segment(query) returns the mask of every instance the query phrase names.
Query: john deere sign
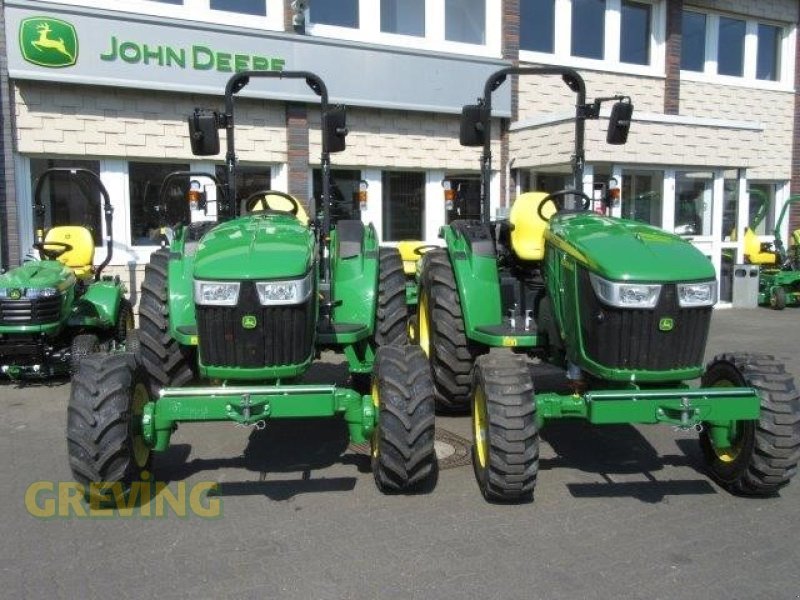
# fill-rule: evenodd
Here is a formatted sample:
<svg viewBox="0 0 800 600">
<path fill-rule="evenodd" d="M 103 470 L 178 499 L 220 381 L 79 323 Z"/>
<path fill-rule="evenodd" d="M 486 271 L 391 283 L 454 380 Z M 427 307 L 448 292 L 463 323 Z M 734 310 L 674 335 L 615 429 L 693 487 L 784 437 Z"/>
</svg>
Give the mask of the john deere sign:
<svg viewBox="0 0 800 600">
<path fill-rule="evenodd" d="M 357 106 L 458 114 L 464 101 L 476 93 L 476 85 L 507 62 L 494 59 L 430 53 L 396 47 L 371 45 L 267 30 L 225 26 L 190 20 L 189 2 L 174 5 L 175 13 L 187 15 L 183 20 L 70 5 L 64 6 L 30 0 L 4 0 L 5 31 L 8 42 L 8 73 L 15 80 L 37 80 L 71 84 L 219 95 L 233 72 L 248 70 L 310 70 L 329 82 L 331 101 Z M 284 101 L 315 102 L 319 100 L 301 80 L 280 81 L 263 79 L 250 84 L 243 95 Z M 505 86 L 492 98 L 496 116 L 510 116 L 510 86 Z"/>
<path fill-rule="evenodd" d="M 44 67 L 55 68 L 69 67 L 76 64 L 78 56 L 78 38 L 75 28 L 68 22 L 54 18 L 42 17 L 25 18 L 20 24 L 19 33 L 20 48 L 22 55 L 27 62 Z"/>
</svg>

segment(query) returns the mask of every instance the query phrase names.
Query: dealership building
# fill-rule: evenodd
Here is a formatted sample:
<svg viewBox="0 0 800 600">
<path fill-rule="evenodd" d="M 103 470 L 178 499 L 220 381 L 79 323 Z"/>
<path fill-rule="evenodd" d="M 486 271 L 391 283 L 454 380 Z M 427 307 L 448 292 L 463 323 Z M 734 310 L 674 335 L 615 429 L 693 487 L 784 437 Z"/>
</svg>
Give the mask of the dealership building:
<svg viewBox="0 0 800 600">
<path fill-rule="evenodd" d="M 608 186 L 619 186 L 622 196 L 610 209 L 613 214 L 642 221 L 688 237 L 725 274 L 725 260 L 744 261 L 740 232 L 759 215 L 757 233 L 769 242 L 780 207 L 792 193 L 800 193 L 800 123 L 796 92 L 798 2 L 792 0 L 327 0 L 63 0 L 50 2 L 7 0 L 2 3 L 0 86 L 3 185 L 0 191 L 0 256 L 3 268 L 20 263 L 33 244 L 32 195 L 36 177 L 51 166 L 81 167 L 95 171 L 108 189 L 114 208 L 112 269 L 128 283 L 134 301 L 144 265 L 156 246 L 160 181 L 177 170 L 223 173 L 225 155 L 197 158 L 191 152 L 186 118 L 197 107 L 222 109 L 224 82 L 240 70 L 310 70 L 325 80 L 332 102 L 348 106 L 347 150 L 332 157 L 338 212 L 373 223 L 384 243 L 413 238 L 435 243 L 440 225 L 475 214 L 480 150 L 458 145 L 460 106 L 476 102 L 488 75 L 505 66 L 561 65 L 577 69 L 586 79 L 588 98 L 629 95 L 636 109 L 627 146 L 606 145 L 607 110 L 588 124 L 583 188 L 591 197 L 604 197 Z M 575 96 L 557 76 L 525 76 L 508 80 L 493 96 L 492 213 L 503 215 L 518 193 L 534 189 L 552 191 L 570 186 Z M 320 197 L 320 122 L 317 98 L 300 80 L 260 79 L 251 83 L 237 102 L 237 186 L 242 194 L 269 188 L 288 192 L 307 202 Z M 48 224 L 89 222 L 96 230 L 98 264 L 104 258 L 101 214 L 82 206 L 69 185 L 44 190 Z M 441 184 L 447 179 L 462 190 L 462 201 L 448 211 Z M 166 187 L 167 204 L 184 203 L 181 189 Z M 800 213 L 784 222 L 784 236 L 800 225 Z M 368 200 L 362 207 L 352 194 L 366 183 Z"/>
</svg>

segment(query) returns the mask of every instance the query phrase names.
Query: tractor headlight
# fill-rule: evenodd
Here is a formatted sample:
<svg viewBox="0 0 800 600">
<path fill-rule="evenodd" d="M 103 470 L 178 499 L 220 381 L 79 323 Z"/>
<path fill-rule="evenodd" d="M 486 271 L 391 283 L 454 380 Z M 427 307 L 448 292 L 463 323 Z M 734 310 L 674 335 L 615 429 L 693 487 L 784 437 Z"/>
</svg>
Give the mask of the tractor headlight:
<svg viewBox="0 0 800 600">
<path fill-rule="evenodd" d="M 221 282 L 203 281 L 195 280 L 194 285 L 194 295 L 195 303 L 199 305 L 222 306 L 235 306 L 238 301 L 240 286 L 240 282 Z"/>
<path fill-rule="evenodd" d="M 715 281 L 710 282 L 678 284 L 677 288 L 678 292 L 679 303 L 681 307 L 692 307 L 713 306 L 717 300 L 717 285 Z"/>
<path fill-rule="evenodd" d="M 590 281 L 597 296 L 608 305 L 620 308 L 652 308 L 657 305 L 662 285 L 658 284 L 642 284 L 610 281 L 590 273 Z"/>
<path fill-rule="evenodd" d="M 291 305 L 303 303 L 310 295 L 312 291 L 312 271 L 302 279 L 275 281 L 257 282 L 256 287 L 259 297 L 260 304 L 265 306 L 274 305 Z"/>
</svg>

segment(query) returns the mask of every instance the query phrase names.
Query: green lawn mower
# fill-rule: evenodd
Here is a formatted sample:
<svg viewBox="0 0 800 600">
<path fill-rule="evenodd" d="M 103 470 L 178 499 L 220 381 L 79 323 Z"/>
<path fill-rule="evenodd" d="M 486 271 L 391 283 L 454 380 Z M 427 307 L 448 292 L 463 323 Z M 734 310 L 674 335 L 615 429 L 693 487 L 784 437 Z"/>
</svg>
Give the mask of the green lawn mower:
<svg viewBox="0 0 800 600">
<path fill-rule="evenodd" d="M 435 473 L 433 382 L 422 349 L 407 343 L 405 285 L 402 261 L 396 249 L 380 248 L 374 228 L 350 219 L 331 223 L 330 153 L 345 149 L 345 108 L 329 106 L 326 85 L 313 72 L 238 72 L 226 85 L 224 114 L 199 109 L 189 118 L 192 152 L 202 156 L 219 154 L 219 127 L 227 132 L 227 176 L 221 186 L 220 222 L 175 226 L 170 244 L 152 254 L 141 288 L 140 343 L 137 351 L 93 356 L 82 362 L 71 389 L 67 434 L 71 468 L 76 479 L 85 485 L 89 497 L 101 501 L 122 495 L 150 466 L 153 453 L 165 451 L 178 422 L 224 421 L 257 427 L 286 418 L 335 417 L 345 420 L 352 443 L 371 442 L 371 464 L 377 486 L 382 492 L 406 492 L 429 488 Z M 322 218 L 311 220 L 298 200 L 280 191 L 263 190 L 236 201 L 236 159 L 234 143 L 234 96 L 254 78 L 303 79 L 321 99 L 323 197 Z M 298 381 L 325 348 L 345 355 L 354 386 L 306 384 Z"/>
<path fill-rule="evenodd" d="M 569 68 L 504 68 L 488 78 L 480 103 L 463 108 L 460 139 L 463 145 L 482 146 L 482 219 L 453 222 L 442 229 L 445 248 L 428 250 L 422 258 L 416 336 L 431 365 L 440 410 L 471 410 L 474 434 L 473 463 L 480 490 L 489 501 L 526 501 L 532 498 L 539 468 L 539 430 L 553 420 L 580 419 L 593 424 L 663 424 L 699 433 L 701 447 L 712 476 L 732 492 L 759 496 L 775 493 L 794 476 L 800 456 L 800 395 L 783 365 L 772 357 L 737 354 L 719 355 L 703 368 L 704 351 L 717 290 L 714 267 L 701 252 L 680 237 L 642 223 L 598 215 L 588 210 L 591 199 L 582 192 L 585 120 L 599 118 L 601 102 L 614 99 L 606 142 L 617 145 L 626 141 L 633 108 L 628 97 L 601 98 L 587 104 L 584 80 Z M 575 188 L 551 193 L 529 192 L 517 197 L 507 220 L 490 222 L 491 93 L 512 75 L 559 75 L 577 96 L 573 166 Z M 564 374 L 566 392 L 536 392 L 530 358 L 555 366 Z M 689 382 L 701 377 L 699 388 Z"/>
<path fill-rule="evenodd" d="M 0 373 L 13 379 L 50 377 L 75 371 L 80 358 L 95 351 L 124 344 L 134 324 L 132 307 L 124 295 L 126 290 L 119 279 L 101 275 L 112 258 L 112 208 L 108 193 L 97 175 L 91 171 L 83 169 L 52 168 L 44 172 L 37 180 L 34 187 L 35 248 L 42 259 L 27 262 L 0 275 Z M 92 205 L 96 198 L 102 198 L 102 208 L 105 218 L 107 255 L 100 265 L 94 266 L 95 238 L 90 228 L 80 225 L 58 226 L 45 230 L 46 209 L 43 200 L 43 189 L 56 184 L 59 177 L 74 185 L 92 209 L 101 209 Z"/>
<path fill-rule="evenodd" d="M 759 265 L 759 291 L 758 304 L 764 306 L 769 306 L 780 311 L 787 306 L 800 306 L 800 229 L 792 232 L 792 244 L 788 250 L 784 246 L 781 234 L 782 225 L 790 210 L 792 205 L 800 203 L 800 196 L 792 196 L 784 204 L 774 229 L 774 244 L 762 243 L 751 227 L 745 229 L 743 239 L 745 260 L 749 263 Z"/>
</svg>

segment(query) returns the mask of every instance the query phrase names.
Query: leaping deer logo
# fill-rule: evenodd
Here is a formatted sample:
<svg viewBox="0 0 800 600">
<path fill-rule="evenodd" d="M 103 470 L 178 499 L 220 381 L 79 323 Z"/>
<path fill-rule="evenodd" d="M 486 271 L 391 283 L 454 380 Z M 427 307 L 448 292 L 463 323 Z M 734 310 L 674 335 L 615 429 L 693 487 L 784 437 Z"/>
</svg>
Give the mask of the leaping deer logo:
<svg viewBox="0 0 800 600">
<path fill-rule="evenodd" d="M 69 67 L 76 64 L 78 55 L 78 38 L 76 29 L 71 23 L 51 17 L 30 17 L 20 22 L 19 37 L 19 43 L 22 56 L 28 62 L 42 67 L 55 68 Z"/>
<path fill-rule="evenodd" d="M 75 59 L 74 56 L 67 51 L 63 37 L 55 40 L 49 38 L 49 35 L 52 31 L 49 23 L 45 22 L 37 26 L 36 28 L 39 33 L 38 39 L 31 41 L 31 44 L 40 51 L 47 49 L 52 49 L 67 57 L 72 63 Z"/>
</svg>

